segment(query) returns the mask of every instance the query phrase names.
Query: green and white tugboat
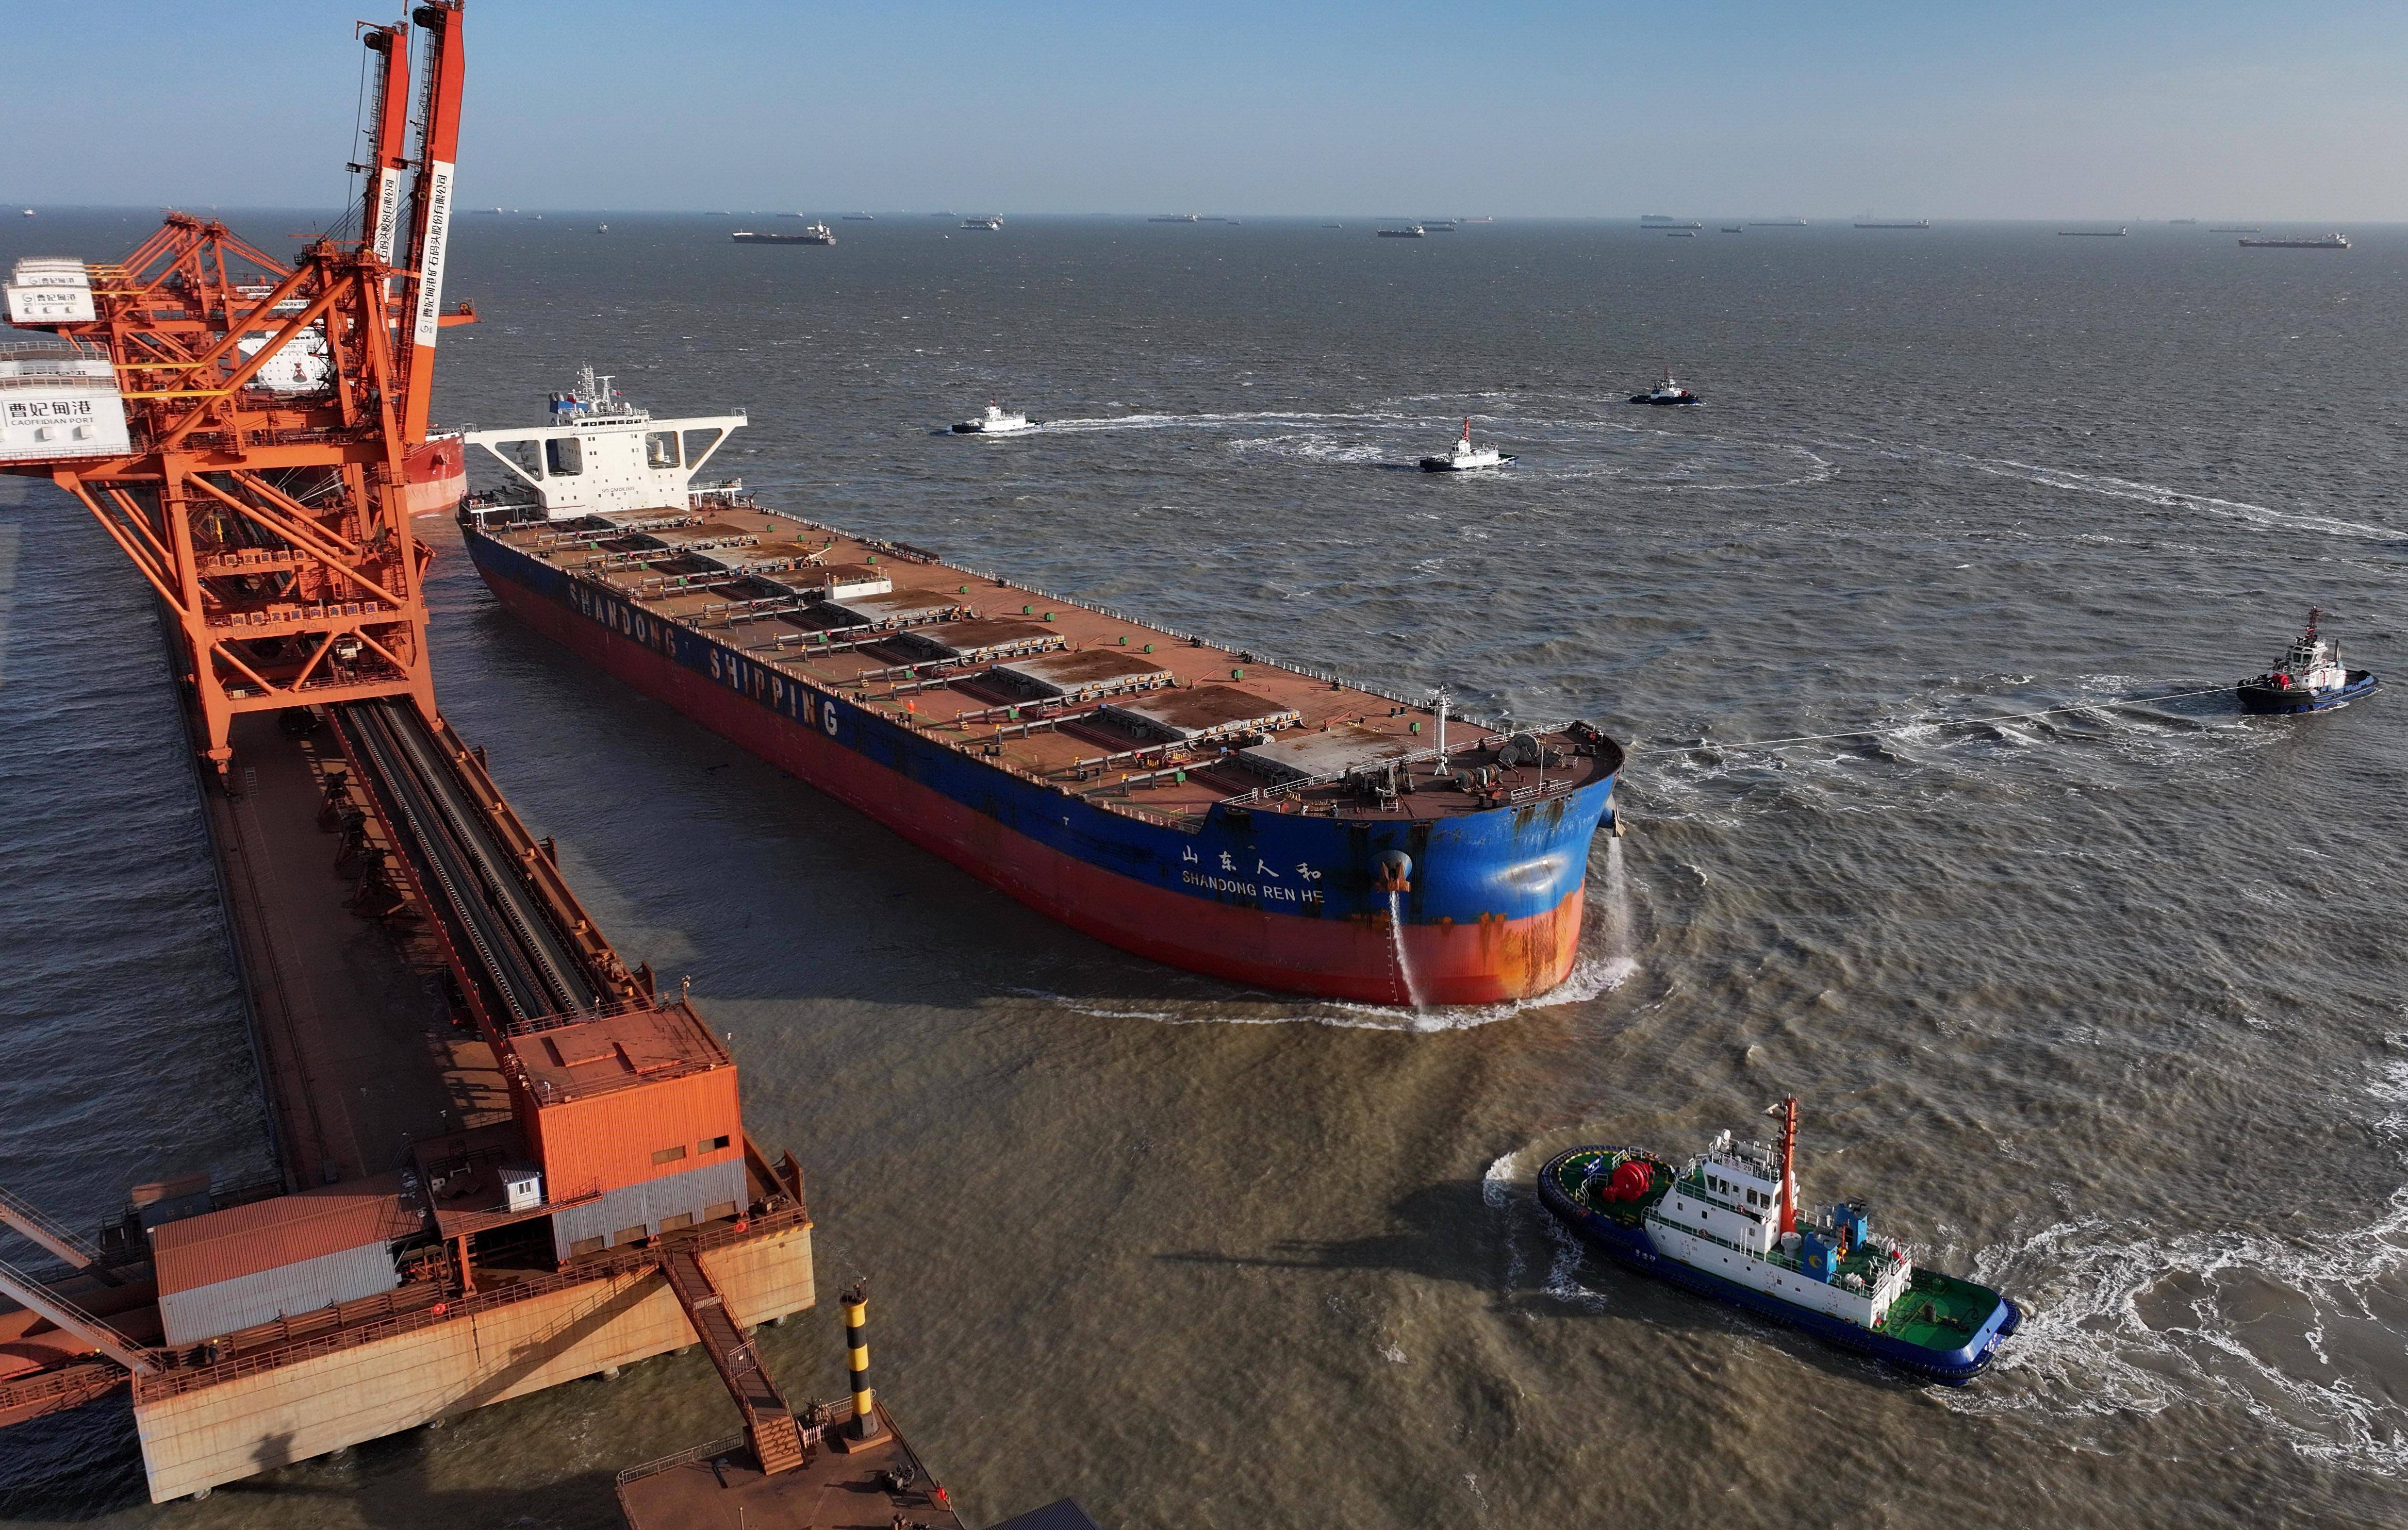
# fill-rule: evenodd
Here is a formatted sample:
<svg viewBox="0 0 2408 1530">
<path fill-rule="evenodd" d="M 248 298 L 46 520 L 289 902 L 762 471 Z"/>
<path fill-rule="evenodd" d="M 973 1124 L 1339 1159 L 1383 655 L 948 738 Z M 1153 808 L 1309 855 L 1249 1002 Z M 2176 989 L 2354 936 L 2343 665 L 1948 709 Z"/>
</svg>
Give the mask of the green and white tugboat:
<svg viewBox="0 0 2408 1530">
<path fill-rule="evenodd" d="M 1540 1196 L 1550 1211 L 1590 1243 L 1643 1271 L 1872 1355 L 1917 1375 L 1954 1384 L 1964 1384 L 1988 1366 L 2000 1342 L 2016 1331 L 2022 1312 L 2012 1299 L 1978 1283 L 1916 1266 L 1899 1247 L 1871 1235 L 1862 1203 L 1841 1203 L 1815 1223 L 1799 1219 L 1794 1159 L 1799 1103 L 1793 1096 L 1777 1108 L 1785 1118 L 1781 1143 L 1734 1143 L 1728 1130 L 1681 1168 L 1641 1149 L 1591 1146 L 1572 1149 L 1552 1158 L 1540 1172 Z"/>
</svg>

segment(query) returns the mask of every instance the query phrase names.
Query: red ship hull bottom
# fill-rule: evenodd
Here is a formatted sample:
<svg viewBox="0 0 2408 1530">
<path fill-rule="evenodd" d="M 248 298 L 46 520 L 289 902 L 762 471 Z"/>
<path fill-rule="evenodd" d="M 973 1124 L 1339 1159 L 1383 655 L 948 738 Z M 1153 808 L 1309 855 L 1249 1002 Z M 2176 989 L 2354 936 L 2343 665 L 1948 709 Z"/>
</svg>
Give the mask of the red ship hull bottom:
<svg viewBox="0 0 2408 1530">
<path fill-rule="evenodd" d="M 1373 1004 L 1473 1005 L 1532 998 L 1565 980 L 1575 962 L 1585 888 L 1576 888 L 1554 908 L 1534 916 L 1447 925 L 1407 924 L 1400 943 L 1410 979 L 1399 970 L 1398 937 L 1385 921 L 1316 919 L 1273 913 L 1187 896 L 1112 874 L 1013 832 L 992 819 L 867 759 L 507 579 L 488 579 L 488 586 L 515 616 L 593 664 L 1000 890 L 1074 928 L 1140 956 L 1245 984 Z"/>
<path fill-rule="evenodd" d="M 405 460 L 406 509 L 413 518 L 454 514 L 467 489 L 464 442 L 456 436 L 435 436 L 408 453 Z"/>
</svg>

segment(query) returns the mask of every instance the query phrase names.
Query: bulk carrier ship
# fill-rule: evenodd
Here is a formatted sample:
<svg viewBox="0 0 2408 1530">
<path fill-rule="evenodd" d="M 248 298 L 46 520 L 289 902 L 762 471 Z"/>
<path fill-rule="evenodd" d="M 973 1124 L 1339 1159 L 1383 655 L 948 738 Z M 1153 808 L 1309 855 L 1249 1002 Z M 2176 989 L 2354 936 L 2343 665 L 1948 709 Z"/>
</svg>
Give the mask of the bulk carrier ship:
<svg viewBox="0 0 2408 1530">
<path fill-rule="evenodd" d="M 507 608 L 590 661 L 1036 908 L 1121 948 L 1179 966 L 1267 988 L 1376 1004 L 1480 1004 L 1538 995 L 1562 981 L 1576 961 L 1589 842 L 1610 806 L 1623 749 L 1585 722 L 1541 729 L 1491 726 L 1048 594 L 889 540 L 840 531 L 693 480 L 744 414 L 653 421 L 590 371 L 542 427 L 468 432 L 465 440 L 508 474 L 506 489 L 471 497 L 460 519 L 475 565 Z"/>
</svg>

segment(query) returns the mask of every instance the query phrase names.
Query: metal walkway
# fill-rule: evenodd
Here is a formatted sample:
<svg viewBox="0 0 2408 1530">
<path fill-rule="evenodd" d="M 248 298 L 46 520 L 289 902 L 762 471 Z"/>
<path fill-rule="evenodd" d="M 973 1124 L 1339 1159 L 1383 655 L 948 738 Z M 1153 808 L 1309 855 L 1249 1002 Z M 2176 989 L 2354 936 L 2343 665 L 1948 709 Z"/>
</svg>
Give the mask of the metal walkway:
<svg viewBox="0 0 2408 1530">
<path fill-rule="evenodd" d="M 761 1364 L 752 1342 L 744 1337 L 725 1308 L 723 1295 L 691 1250 L 679 1245 L 664 1251 L 660 1264 L 691 1324 L 741 1412 L 757 1464 L 765 1475 L 775 1475 L 801 1466 L 805 1459 L 800 1428 L 783 1396 Z"/>
</svg>

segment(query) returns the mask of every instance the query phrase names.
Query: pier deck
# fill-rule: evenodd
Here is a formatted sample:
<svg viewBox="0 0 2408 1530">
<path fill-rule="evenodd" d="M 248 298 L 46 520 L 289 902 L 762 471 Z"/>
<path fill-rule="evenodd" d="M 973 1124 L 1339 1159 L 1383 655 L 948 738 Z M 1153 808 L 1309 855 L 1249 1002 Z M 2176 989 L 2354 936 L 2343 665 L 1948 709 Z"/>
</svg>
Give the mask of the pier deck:
<svg viewBox="0 0 2408 1530">
<path fill-rule="evenodd" d="M 620 1473 L 619 1503 L 631 1530 L 686 1530 L 690 1527 L 724 1525 L 757 1530 L 889 1530 L 899 1522 L 934 1530 L 961 1530 L 962 1523 L 943 1490 L 880 1405 L 876 1413 L 886 1427 L 882 1437 L 870 1444 L 838 1450 L 824 1437 L 842 1431 L 849 1420 L 825 1426 L 800 1466 L 766 1476 L 756 1466 L 738 1436 Z"/>
<path fill-rule="evenodd" d="M 131 1382 L 150 1489 L 160 1501 L 686 1346 L 696 1336 L 663 1266 L 706 1271 L 735 1335 L 814 1305 L 810 1219 L 792 1159 L 774 1165 L 736 1127 L 733 1060 L 682 1001 L 653 1002 L 645 974 L 627 972 L 457 738 L 408 711 L 367 715 L 251 714 L 233 722 L 234 770 L 198 776 L 286 1191 L 339 1194 L 345 1185 L 377 1186 L 393 1203 L 391 1290 L 271 1298 L 266 1321 L 241 1314 L 177 1337 L 164 1318 L 148 1223 L 119 1228 L 107 1284 L 89 1275 L 32 1277 L 23 1307 L 0 1300 L 0 1425 L 78 1406 Z M 711 1190 L 675 1207 L 614 1208 L 614 1185 L 653 1194 L 642 1171 L 609 1165 L 646 1153 L 609 1123 L 628 1091 L 680 1091 L 712 1122 L 689 1147 L 723 1168 Z M 160 1225 L 200 1232 L 195 1217 L 273 1214 L 274 1186 L 214 1187 L 197 1180 L 165 1186 L 184 1199 Z M 548 961 L 593 998 L 590 1007 L 523 1020 L 495 1015 L 495 994 L 525 995 L 528 964 Z M 27 1308 L 62 1299 L 135 1348 L 121 1356 Z M 547 1166 L 534 1205 L 509 1207 L 502 1170 L 511 1163 Z M 584 1113 L 565 1124 L 579 1169 L 547 1157 L 545 1112 Z M 609 1223 L 568 1249 L 544 1223 L 556 1214 Z M 633 1072 L 595 1071 L 580 1050 L 602 1034 Z M 280 1282 L 283 1262 L 269 1256 L 218 1274 Z M 358 746 L 370 729 L 400 749 L 378 754 Z M 452 880 L 430 892 L 438 865 Z"/>
<path fill-rule="evenodd" d="M 489 1043 L 453 1024 L 444 998 L 440 957 L 411 945 L 412 911 L 401 907 L 385 922 L 352 907 L 368 865 L 343 870 L 344 832 L 329 822 L 329 787 L 342 793 L 348 767 L 325 731 L 297 736 L 284 732 L 274 714 L 246 714 L 233 724 L 236 797 L 204 784 L 201 795 L 218 858 L 235 952 L 247 986 L 286 1186 L 300 1189 L 367 1177 L 399 1166 L 411 1141 L 509 1119 L 509 1103 Z"/>
</svg>

